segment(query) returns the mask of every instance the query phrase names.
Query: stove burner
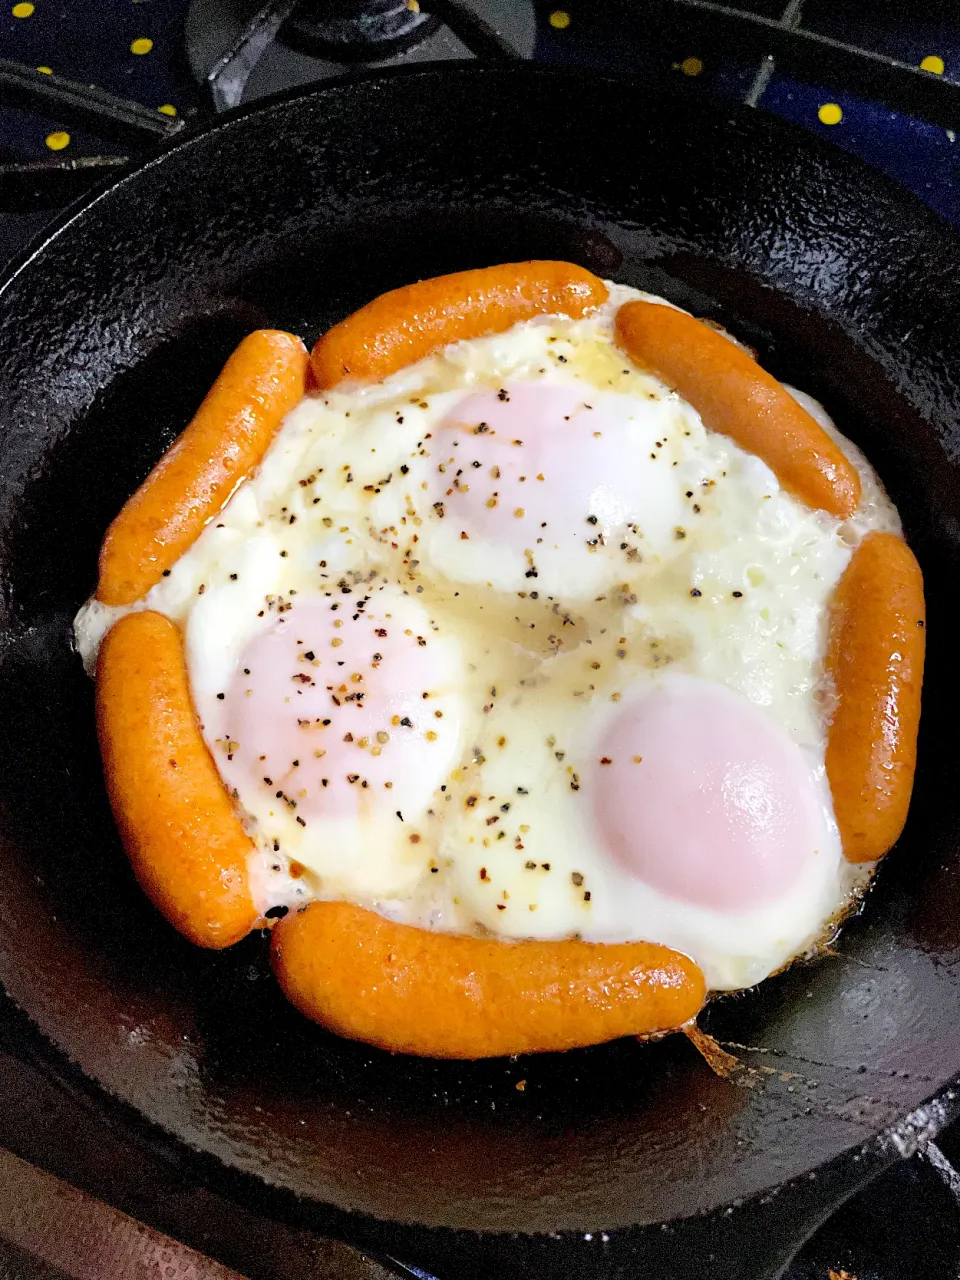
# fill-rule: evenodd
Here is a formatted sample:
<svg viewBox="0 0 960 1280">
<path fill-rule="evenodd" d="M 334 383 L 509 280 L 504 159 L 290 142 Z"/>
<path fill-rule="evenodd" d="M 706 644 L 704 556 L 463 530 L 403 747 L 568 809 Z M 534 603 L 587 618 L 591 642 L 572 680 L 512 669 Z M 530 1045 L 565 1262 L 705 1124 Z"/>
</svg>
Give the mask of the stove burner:
<svg viewBox="0 0 960 1280">
<path fill-rule="evenodd" d="M 214 109 L 220 111 L 294 85 L 314 83 L 343 73 L 345 66 L 379 67 L 403 60 L 422 62 L 478 57 L 491 62 L 533 57 L 537 34 L 535 0 L 190 0 L 184 31 L 187 56 L 194 75 L 205 88 Z"/>
<path fill-rule="evenodd" d="M 440 24 L 439 17 L 422 12 L 418 4 L 411 5 L 407 0 L 354 0 L 353 4 L 332 0 L 303 0 L 295 9 L 281 29 L 280 38 L 299 51 L 340 62 L 378 61 L 403 52 L 433 34 Z"/>
</svg>

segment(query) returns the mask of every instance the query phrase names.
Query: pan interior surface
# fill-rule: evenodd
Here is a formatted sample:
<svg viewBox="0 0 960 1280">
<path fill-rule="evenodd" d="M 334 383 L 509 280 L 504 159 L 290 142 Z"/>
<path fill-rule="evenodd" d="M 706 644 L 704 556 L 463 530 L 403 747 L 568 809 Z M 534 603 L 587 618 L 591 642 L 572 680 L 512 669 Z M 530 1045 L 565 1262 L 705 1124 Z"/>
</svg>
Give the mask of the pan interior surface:
<svg viewBox="0 0 960 1280">
<path fill-rule="evenodd" d="M 960 825 L 957 812 L 957 676 L 945 619 L 960 567 L 960 284 L 957 239 L 888 181 L 772 119 L 602 77 L 461 68 L 347 82 L 236 117 L 166 153 L 75 216 L 7 282 L 0 305 L 0 701 L 7 742 L 0 786 L 0 980 L 10 996 L 81 1073 L 178 1143 L 312 1204 L 405 1224 L 486 1232 L 591 1232 L 696 1215 L 772 1189 L 873 1138 L 960 1073 Z M 714 1076 L 682 1036 L 644 1047 L 628 1042 L 558 1057 L 459 1065 L 393 1057 L 327 1036 L 288 1008 L 270 977 L 259 936 L 219 956 L 191 948 L 143 900 L 125 863 L 104 796 L 93 725 L 92 690 L 70 645 L 70 619 L 91 588 L 103 529 L 196 407 L 228 352 L 244 333 L 263 324 L 293 330 L 309 341 L 375 294 L 423 276 L 528 257 L 563 257 L 716 318 L 753 344 L 776 374 L 819 397 L 874 463 L 900 509 L 928 581 L 930 650 L 917 789 L 907 831 L 832 958 L 790 970 L 747 995 L 713 1004 L 702 1023 L 745 1062 L 740 1085 Z"/>
</svg>

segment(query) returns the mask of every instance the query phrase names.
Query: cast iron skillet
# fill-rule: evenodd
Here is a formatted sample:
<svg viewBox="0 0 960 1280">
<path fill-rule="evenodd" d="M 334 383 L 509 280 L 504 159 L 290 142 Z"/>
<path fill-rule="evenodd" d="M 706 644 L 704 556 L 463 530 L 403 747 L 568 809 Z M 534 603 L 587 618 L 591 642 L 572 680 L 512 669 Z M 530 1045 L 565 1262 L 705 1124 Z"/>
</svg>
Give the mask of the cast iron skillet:
<svg viewBox="0 0 960 1280">
<path fill-rule="evenodd" d="M 960 242 L 947 228 L 890 182 L 809 136 L 750 110 L 598 75 L 468 66 L 351 80 L 236 115 L 171 149 L 67 219 L 9 278 L 0 307 L 0 565 L 2 569 L 0 979 L 55 1049 L 53 1069 L 85 1090 L 112 1119 L 207 1182 L 250 1204 L 454 1276 L 747 1276 L 774 1272 L 817 1219 L 882 1165 L 914 1150 L 956 1112 L 951 1081 L 960 1074 L 960 845 L 958 841 L 956 656 L 946 621 L 960 561 Z M 702 1021 L 751 1067 L 746 1088 L 715 1077 L 682 1036 L 645 1048 L 629 1042 L 558 1057 L 461 1065 L 396 1058 L 327 1036 L 288 1008 L 267 975 L 259 937 L 216 956 L 182 943 L 138 893 L 116 838 L 101 785 L 89 685 L 70 646 L 70 618 L 91 587 L 103 528 L 186 420 L 239 336 L 265 323 L 313 337 L 376 293 L 420 276 L 529 256 L 568 258 L 716 317 L 756 345 L 773 371 L 819 396 L 875 463 L 900 508 L 928 579 L 930 648 L 920 771 L 908 830 L 833 959 L 792 970 L 743 997 L 714 1004 Z"/>
</svg>

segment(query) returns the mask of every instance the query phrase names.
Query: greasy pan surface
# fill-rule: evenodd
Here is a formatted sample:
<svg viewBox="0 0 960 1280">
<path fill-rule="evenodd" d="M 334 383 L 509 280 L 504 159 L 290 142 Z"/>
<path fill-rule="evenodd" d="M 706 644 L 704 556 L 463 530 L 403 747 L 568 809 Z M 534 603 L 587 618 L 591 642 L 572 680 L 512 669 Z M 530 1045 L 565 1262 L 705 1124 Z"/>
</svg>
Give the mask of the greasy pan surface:
<svg viewBox="0 0 960 1280">
<path fill-rule="evenodd" d="M 457 1260 L 458 1275 L 496 1257 L 552 1274 L 612 1267 L 653 1236 L 647 1225 L 704 1214 L 721 1223 L 728 1203 L 744 1199 L 758 1223 L 772 1190 L 796 1178 L 771 1203 L 838 1194 L 952 1112 L 947 1083 L 960 1073 L 960 884 L 956 658 L 946 622 L 960 567 L 960 244 L 942 224 L 881 177 L 769 117 L 601 77 L 462 67 L 344 83 L 238 116 L 170 151 L 81 211 L 18 270 L 0 300 L 0 707 L 6 747 L 0 778 L 0 978 L 7 992 L 76 1068 L 124 1106 L 93 1092 L 122 1124 L 143 1126 L 209 1179 L 262 1205 L 427 1261 Z M 918 783 L 908 829 L 834 958 L 788 972 L 749 995 L 715 1004 L 703 1022 L 751 1065 L 747 1088 L 716 1078 L 680 1036 L 646 1048 L 628 1042 L 560 1058 L 461 1065 L 399 1059 L 330 1037 L 293 1013 L 267 974 L 258 937 L 221 956 L 193 949 L 164 924 L 137 891 L 116 838 L 103 791 L 93 730 L 92 691 L 70 646 L 70 618 L 91 587 L 104 527 L 187 419 L 238 337 L 260 324 L 288 328 L 312 341 L 323 328 L 380 291 L 423 276 L 499 261 L 555 255 L 659 293 L 721 320 L 756 345 L 774 372 L 819 396 L 875 464 L 899 506 L 928 581 L 930 647 Z M 942 1102 L 878 1141 L 876 1135 L 938 1092 Z"/>
</svg>

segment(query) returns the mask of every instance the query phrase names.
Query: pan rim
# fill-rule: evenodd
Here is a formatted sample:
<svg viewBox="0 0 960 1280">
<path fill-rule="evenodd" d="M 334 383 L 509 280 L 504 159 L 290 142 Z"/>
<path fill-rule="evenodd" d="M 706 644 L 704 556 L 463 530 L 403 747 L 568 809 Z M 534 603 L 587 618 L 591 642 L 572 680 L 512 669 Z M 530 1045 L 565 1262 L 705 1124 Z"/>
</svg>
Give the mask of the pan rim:
<svg viewBox="0 0 960 1280">
<path fill-rule="evenodd" d="M 369 70 L 350 70 L 323 81 L 318 87 L 293 86 L 207 118 L 162 143 L 148 158 L 136 160 L 93 190 L 82 195 L 54 218 L 0 269 L 0 299 L 26 267 L 81 216 L 177 151 L 187 150 L 220 131 L 231 128 L 248 117 L 265 115 L 291 104 L 313 100 L 345 87 L 404 79 L 451 78 L 456 75 L 474 75 L 488 79 L 495 76 L 585 81 L 601 84 L 662 84 L 671 95 L 690 101 L 707 98 L 719 108 L 741 118 L 768 123 L 779 134 L 787 133 L 807 148 L 831 156 L 843 155 L 844 162 L 870 175 L 871 181 L 885 185 L 889 193 L 932 221 L 960 244 L 960 232 L 895 179 L 860 158 L 793 122 L 725 98 L 706 88 L 660 76 L 601 71 L 591 68 L 525 62 L 488 64 L 475 59 L 452 59 L 448 61 L 406 65 Z"/>
</svg>

